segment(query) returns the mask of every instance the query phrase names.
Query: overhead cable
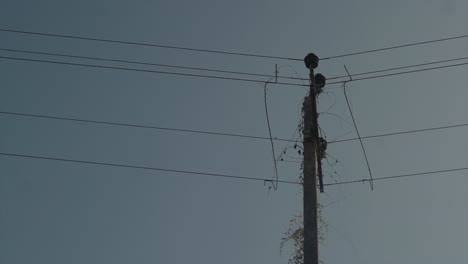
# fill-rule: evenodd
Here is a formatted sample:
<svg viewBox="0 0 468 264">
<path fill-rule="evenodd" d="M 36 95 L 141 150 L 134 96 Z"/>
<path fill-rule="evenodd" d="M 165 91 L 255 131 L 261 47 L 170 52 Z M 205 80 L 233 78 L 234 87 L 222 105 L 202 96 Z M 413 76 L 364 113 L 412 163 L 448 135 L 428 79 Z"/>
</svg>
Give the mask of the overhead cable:
<svg viewBox="0 0 468 264">
<path fill-rule="evenodd" d="M 464 34 L 466 35 L 453 36 L 453 37 L 442 38 L 424 41 L 404 44 L 391 46 L 387 47 L 373 49 L 343 54 L 330 56 L 322 58 L 319 59 L 324 60 L 326 60 L 340 58 L 352 56 L 365 54 L 379 52 L 389 50 L 397 49 L 405 47 L 416 46 L 420 45 L 433 43 L 446 41 L 459 39 L 468 38 L 468 34 Z"/>
<path fill-rule="evenodd" d="M 10 29 L 0 28 L 0 31 L 5 32 L 26 34 L 31 35 L 35 35 L 60 38 L 81 40 L 101 42 L 109 43 L 130 45 L 152 47 L 170 49 L 190 51 L 209 53 L 219 54 L 240 56 L 261 58 L 276 59 L 298 61 L 302 61 L 302 59 L 278 56 L 266 55 L 249 53 L 235 52 L 226 51 L 210 49 L 205 49 L 168 45 L 151 43 L 130 41 L 90 37 L 80 36 L 76 35 L 58 34 L 49 33 L 17 30 Z"/>
<path fill-rule="evenodd" d="M 353 80 L 345 81 L 348 82 L 353 82 L 365 80 L 381 78 L 399 75 L 409 74 L 414 73 L 428 71 L 442 69 L 448 68 L 457 67 L 468 65 L 468 62 L 464 62 L 466 63 L 461 63 L 446 65 L 434 67 L 413 70 L 394 73 L 385 74 L 359 78 L 353 78 Z M 336 84 L 341 84 L 344 82 L 342 81 L 334 81 L 336 82 L 327 83 L 327 85 Z M 334 87 L 336 88 L 334 89 L 338 88 L 340 87 Z M 330 89 L 332 88 L 327 88 Z"/>
<path fill-rule="evenodd" d="M 19 30 L 4 28 L 0 28 L 0 32 L 7 32 L 12 33 L 33 35 L 58 38 L 82 40 L 109 43 L 131 45 L 151 47 L 199 52 L 219 54 L 239 56 L 275 59 L 298 61 L 303 61 L 303 58 L 297 58 L 249 53 L 225 51 L 222 50 L 206 49 L 170 45 L 141 42 L 111 39 L 65 34 L 48 33 L 44 32 Z M 468 38 L 468 34 L 462 35 L 423 41 L 396 45 L 380 48 L 366 50 L 324 57 L 320 58 L 322 60 L 327 60 L 346 57 L 378 52 L 408 47 L 447 41 Z"/>
<path fill-rule="evenodd" d="M 271 182 L 271 180 L 267 179 L 252 177 L 233 175 L 217 173 L 202 172 L 196 171 L 186 170 L 172 169 L 144 166 L 132 165 L 128 164 L 103 162 L 87 160 L 71 159 L 56 157 L 33 155 L 20 154 L 16 153 L 0 152 L 0 155 L 13 157 L 34 159 L 54 161 L 73 163 L 80 164 L 96 165 L 112 167 L 117 167 L 124 168 L 145 170 L 165 172 L 183 174 L 189 174 L 193 175 L 214 177 L 229 178 L 233 179 L 254 181 Z M 295 184 L 299 185 L 299 182 L 280 180 L 276 181 L 287 184 Z"/>
<path fill-rule="evenodd" d="M 461 167 L 463 168 L 458 168 L 442 170 L 431 171 L 415 173 L 407 174 L 396 175 L 383 177 L 373 177 L 372 181 L 380 181 L 393 179 L 402 178 L 412 177 L 424 175 L 443 173 L 462 171 L 468 170 L 468 167 Z M 371 181 L 371 180 L 371 179 L 364 178 L 366 179 L 348 181 L 329 183 L 323 185 L 327 186 L 342 185 L 357 183 L 363 183 Z"/>
<path fill-rule="evenodd" d="M 358 73 L 353 73 L 353 77 L 359 76 L 385 72 L 398 70 L 403 69 L 412 68 L 431 65 L 457 61 L 464 60 L 468 59 L 468 56 L 464 57 L 461 57 L 430 62 L 408 65 L 396 67 L 377 70 Z M 338 76 L 327 78 L 327 80 L 341 79 L 350 77 L 347 75 L 341 75 L 343 76 Z"/>
<path fill-rule="evenodd" d="M 142 69 L 132 68 L 113 66 L 99 65 L 91 64 L 77 63 L 57 61 L 37 59 L 33 59 L 17 57 L 1 56 L 0 55 L 0 59 L 23 61 L 31 62 L 52 64 L 61 65 L 75 66 L 84 67 L 106 69 L 117 70 L 128 71 L 149 73 L 158 74 L 172 75 L 189 77 L 204 78 L 224 80 L 237 81 L 256 83 L 264 83 L 265 81 L 261 80 L 249 79 L 232 77 L 218 76 L 197 74 L 176 72 Z M 301 87 L 305 85 L 292 83 L 278 82 L 278 84 L 289 86 L 299 86 Z"/>
<path fill-rule="evenodd" d="M 6 48 L 0 48 L 0 51 L 3 51 L 20 53 L 51 56 L 81 59 L 93 60 L 98 61 L 113 62 L 131 64 L 162 67 L 171 68 L 202 71 L 233 74 L 242 75 L 262 77 L 272 78 L 277 77 L 277 78 L 286 79 L 299 80 L 302 78 L 287 76 L 276 76 L 265 74 L 236 71 L 216 69 L 211 68 L 195 67 L 176 65 L 156 63 L 140 61 L 116 59 L 99 57 L 91 56 L 84 56 L 72 54 L 58 53 L 37 51 L 31 50 L 14 49 Z"/>
<path fill-rule="evenodd" d="M 0 111 L 0 114 L 6 115 L 21 116 L 35 118 L 39 118 L 55 120 L 76 122 L 96 124 L 116 126 L 140 128 L 187 133 L 203 134 L 221 136 L 237 137 L 264 140 L 270 140 L 270 137 L 257 136 L 251 135 L 231 133 L 200 130 L 183 129 L 148 125 L 127 123 L 97 120 L 49 115 L 34 114 L 21 112 L 4 111 Z M 415 133 L 426 132 L 437 130 L 449 129 L 453 128 L 468 127 L 468 123 L 458 124 L 445 126 L 433 127 L 421 129 L 394 132 L 382 134 L 366 136 L 361 136 L 361 139 L 368 139 Z M 358 140 L 358 138 L 350 138 L 348 139 L 334 140 L 326 143 L 331 144 Z M 272 139 L 276 141 L 290 142 L 295 143 L 297 140 L 274 137 Z"/>
<path fill-rule="evenodd" d="M 269 182 L 272 180 L 267 179 L 243 176 L 223 174 L 199 172 L 198 171 L 182 170 L 169 169 L 153 167 L 132 165 L 127 164 L 102 162 L 86 160 L 70 159 L 55 157 L 20 154 L 16 153 L 0 152 L 0 156 L 7 156 L 12 157 L 33 159 L 53 161 L 81 164 L 95 165 L 111 167 L 118 167 L 123 168 L 165 172 L 203 176 L 226 178 L 236 179 L 240 180 L 257 181 Z M 429 171 L 416 173 L 395 175 L 391 176 L 374 178 L 373 181 L 381 181 L 402 178 L 412 177 L 424 175 L 443 173 L 462 171 L 468 170 L 468 167 L 463 167 L 461 168 L 456 168 L 443 170 Z M 324 184 L 324 186 L 347 185 L 347 184 L 360 183 L 370 181 L 370 179 L 360 179 L 362 180 L 345 181 L 341 182 L 329 183 Z M 301 182 L 279 180 L 279 182 L 287 184 L 301 185 Z"/>
</svg>

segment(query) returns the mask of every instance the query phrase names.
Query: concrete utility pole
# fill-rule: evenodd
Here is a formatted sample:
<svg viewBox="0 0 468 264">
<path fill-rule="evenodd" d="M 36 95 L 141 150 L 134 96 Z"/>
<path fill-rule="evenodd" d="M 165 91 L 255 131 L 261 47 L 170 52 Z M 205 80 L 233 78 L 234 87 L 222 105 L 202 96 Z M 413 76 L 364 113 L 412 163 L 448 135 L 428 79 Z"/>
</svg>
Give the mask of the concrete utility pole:
<svg viewBox="0 0 468 264">
<path fill-rule="evenodd" d="M 318 119 L 316 97 L 325 84 L 325 77 L 319 74 L 315 75 L 314 70 L 318 65 L 319 59 L 315 54 L 311 53 L 305 57 L 304 61 L 306 66 L 310 71 L 310 94 L 305 98 L 303 107 L 304 115 L 303 142 L 304 151 L 303 152 L 304 161 L 303 170 L 303 182 L 304 202 L 303 206 L 304 226 L 304 264 L 319 264 L 318 247 L 318 240 L 317 187 L 317 164 L 320 164 L 320 151 L 318 147 L 319 139 L 317 117 Z M 318 80 L 318 85 L 315 84 Z"/>
</svg>

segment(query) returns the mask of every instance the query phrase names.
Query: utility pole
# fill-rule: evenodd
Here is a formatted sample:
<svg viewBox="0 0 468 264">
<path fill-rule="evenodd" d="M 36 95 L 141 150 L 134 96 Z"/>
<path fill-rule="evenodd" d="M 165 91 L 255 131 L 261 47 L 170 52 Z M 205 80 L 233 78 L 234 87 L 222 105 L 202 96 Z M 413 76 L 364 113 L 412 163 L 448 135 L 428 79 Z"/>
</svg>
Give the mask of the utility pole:
<svg viewBox="0 0 468 264">
<path fill-rule="evenodd" d="M 321 163 L 322 153 L 321 144 L 319 139 L 318 126 L 318 118 L 316 98 L 325 84 L 325 77 L 320 74 L 315 75 L 314 70 L 318 65 L 319 59 L 315 54 L 311 53 L 305 57 L 304 61 L 306 66 L 310 71 L 310 90 L 309 95 L 305 97 L 303 108 L 304 114 L 303 143 L 304 150 L 303 153 L 304 160 L 303 169 L 303 187 L 304 199 L 303 203 L 304 231 L 304 241 L 303 248 L 304 264 L 319 264 L 318 243 L 318 219 L 317 208 L 318 204 L 317 197 L 317 168 L 319 172 L 321 192 L 323 188 L 321 177 Z"/>
</svg>

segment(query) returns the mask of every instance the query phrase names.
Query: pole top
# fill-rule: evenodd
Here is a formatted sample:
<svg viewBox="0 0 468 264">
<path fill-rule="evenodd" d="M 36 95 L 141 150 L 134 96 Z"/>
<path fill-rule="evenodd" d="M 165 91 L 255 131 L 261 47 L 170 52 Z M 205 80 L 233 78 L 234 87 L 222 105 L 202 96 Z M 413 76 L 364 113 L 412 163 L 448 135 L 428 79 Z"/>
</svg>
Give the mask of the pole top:
<svg viewBox="0 0 468 264">
<path fill-rule="evenodd" d="M 317 56 L 313 53 L 309 53 L 304 59 L 305 66 L 309 69 L 311 70 L 315 69 L 318 65 L 319 60 L 318 56 Z"/>
</svg>

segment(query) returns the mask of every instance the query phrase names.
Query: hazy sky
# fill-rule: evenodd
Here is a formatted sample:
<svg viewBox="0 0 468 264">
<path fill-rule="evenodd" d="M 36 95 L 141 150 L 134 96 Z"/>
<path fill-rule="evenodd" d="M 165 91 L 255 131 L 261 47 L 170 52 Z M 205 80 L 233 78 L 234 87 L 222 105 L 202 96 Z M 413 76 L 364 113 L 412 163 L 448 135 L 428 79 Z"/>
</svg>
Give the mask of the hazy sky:
<svg viewBox="0 0 468 264">
<path fill-rule="evenodd" d="M 0 156 L 0 263 L 87 264 L 162 263 L 285 264 L 291 251 L 279 252 L 279 243 L 290 219 L 303 208 L 300 186 L 280 184 L 278 191 L 269 191 L 262 183 L 237 180 Z M 176 1 L 38 1 L 4 0 L 0 12 L 0 28 L 75 35 L 301 58 L 311 51 L 322 57 L 413 42 L 468 34 L 468 2 L 461 0 L 433 1 Z M 263 136 L 267 133 L 261 84 L 15 61 L 0 59 L 0 111 L 6 111 Z M 330 228 L 320 248 L 320 258 L 326 263 L 411 264 L 468 263 L 468 171 L 376 182 L 373 192 L 366 183 L 330 187 L 319 197 L 323 204 L 334 203 L 323 210 Z M 259 140 L 88 124 L 6 115 L 0 115 L 0 152 L 45 156 L 268 178 L 273 177 L 270 142 Z M 348 93 L 360 132 L 364 136 L 408 130 L 468 123 L 468 66 L 348 83 Z M 241 57 L 43 37 L 0 32 L 0 47 L 63 53 L 271 74 L 278 63 L 281 75 L 307 77 L 308 73 L 302 62 Z M 468 127 L 364 140 L 372 171 L 375 177 L 468 167 Z M 468 39 L 452 41 L 320 62 L 318 71 L 329 77 L 345 74 L 344 63 L 352 73 L 468 56 Z M 300 118 L 300 106 L 307 89 L 273 84 L 267 92 L 273 136 L 283 138 L 293 137 Z M 319 122 L 328 139 L 356 137 L 340 85 L 328 85 L 329 90 L 318 99 L 321 113 Z M 329 144 L 329 154 L 339 160 L 333 169 L 325 163 L 324 169 L 339 182 L 367 178 L 368 174 L 359 142 Z M 278 162 L 281 180 L 298 180 L 301 166 L 295 162 Z M 92 61 L 22 54 L 1 51 L 0 55 L 97 64 Z M 288 145 L 284 142 L 275 142 L 277 155 Z M 301 160 L 292 149 L 288 149 L 288 160 Z M 103 65 L 138 67 L 121 64 L 97 62 Z M 139 66 L 143 69 L 168 70 L 163 68 Z M 334 182 L 330 176 L 325 176 L 325 182 Z"/>
</svg>

